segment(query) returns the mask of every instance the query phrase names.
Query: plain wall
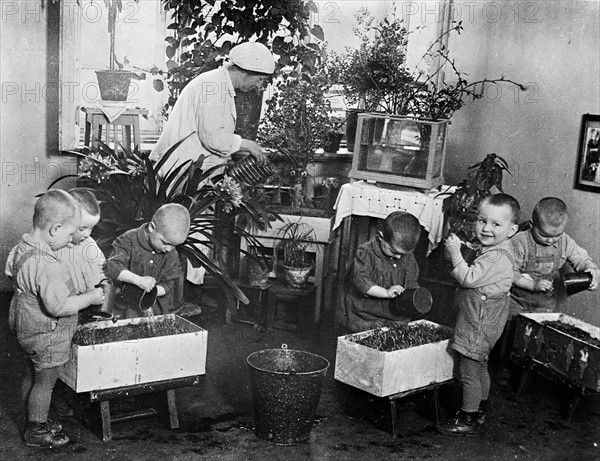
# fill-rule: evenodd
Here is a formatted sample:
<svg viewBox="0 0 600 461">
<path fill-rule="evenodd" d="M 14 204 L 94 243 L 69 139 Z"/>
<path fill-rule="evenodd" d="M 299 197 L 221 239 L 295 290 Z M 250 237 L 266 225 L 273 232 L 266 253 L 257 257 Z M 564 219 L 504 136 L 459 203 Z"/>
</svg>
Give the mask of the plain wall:
<svg viewBox="0 0 600 461">
<path fill-rule="evenodd" d="M 543 2 L 455 2 L 455 11 L 462 13 L 464 32 L 451 37 L 449 47 L 459 69 L 468 74 L 468 81 L 504 76 L 528 85 L 528 91 L 519 92 L 507 85 L 489 89 L 486 98 L 469 103 L 453 116 L 449 134 L 445 175 L 447 182 L 454 183 L 466 176 L 468 166 L 480 161 L 489 153 L 495 153 L 505 158 L 510 164 L 512 175 L 504 175 L 504 190 L 520 201 L 524 219 L 529 218 L 536 202 L 546 196 L 555 196 L 565 200 L 570 210 L 570 219 L 566 232 L 587 250 L 597 264 L 600 260 L 600 193 L 586 192 L 574 188 L 581 119 L 584 113 L 600 114 L 600 2 L 570 0 Z M 600 290 L 578 294 L 559 304 L 559 310 L 595 325 L 600 326 Z"/>
<path fill-rule="evenodd" d="M 0 9 L 1 77 L 2 99 L 0 105 L 0 152 L 2 168 L 0 186 L 0 233 L 1 247 L 0 264 L 2 271 L 0 289 L 9 291 L 13 287 L 4 275 L 5 262 L 11 248 L 18 242 L 22 234 L 30 231 L 34 204 L 36 195 L 45 191 L 50 183 L 59 176 L 76 172 L 76 163 L 69 157 L 58 155 L 58 23 L 57 6 L 46 0 L 43 9 L 41 1 L 1 2 Z"/>
</svg>

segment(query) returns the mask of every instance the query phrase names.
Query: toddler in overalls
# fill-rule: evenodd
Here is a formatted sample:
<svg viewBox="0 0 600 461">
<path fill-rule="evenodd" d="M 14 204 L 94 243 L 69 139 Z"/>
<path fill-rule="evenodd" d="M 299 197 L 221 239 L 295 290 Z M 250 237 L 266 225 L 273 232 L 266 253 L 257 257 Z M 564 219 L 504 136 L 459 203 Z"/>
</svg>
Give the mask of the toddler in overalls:
<svg viewBox="0 0 600 461">
<path fill-rule="evenodd" d="M 517 314 L 524 313 L 545 313 L 554 311 L 558 300 L 553 290 L 553 283 L 566 263 L 577 271 L 590 272 L 592 279 L 589 289 L 593 291 L 598 285 L 600 272 L 586 251 L 564 232 L 568 221 L 567 205 L 561 200 L 553 197 L 547 197 L 540 200 L 533 209 L 531 227 L 527 230 L 517 233 L 511 240 L 514 256 L 514 276 L 509 313 L 509 319 L 505 328 L 499 353 L 502 364 L 499 376 L 505 380 L 509 379 L 508 358 L 513 341 Z"/>
<path fill-rule="evenodd" d="M 30 233 L 23 235 L 21 242 L 12 249 L 7 259 L 5 272 L 15 286 L 9 313 L 9 328 L 15 333 L 19 344 L 28 360 L 28 371 L 25 376 L 22 389 L 27 408 L 27 427 L 23 437 L 27 446 L 63 446 L 70 440 L 62 431 L 62 427 L 58 422 L 47 419 L 52 392 L 63 365 L 69 360 L 72 337 L 77 327 L 78 312 L 93 304 L 102 304 L 104 300 L 103 289 L 94 288 L 79 294 L 75 289 L 68 258 L 61 258 L 59 251 L 70 243 L 73 235 L 81 223 L 81 213 L 79 205 L 71 195 L 61 190 L 49 190 L 37 202 L 34 209 L 33 228 Z"/>
<path fill-rule="evenodd" d="M 532 216 L 532 225 L 529 230 L 517 233 L 511 241 L 515 260 L 515 278 L 511 292 L 510 316 L 513 317 L 521 313 L 553 312 L 557 302 L 557 297 L 553 295 L 553 282 L 564 264 L 568 263 L 577 271 L 590 272 L 592 279 L 589 289 L 594 290 L 598 285 L 600 272 L 586 251 L 582 248 L 569 236 L 565 232 L 568 219 L 568 213 L 566 204 L 558 198 L 548 197 L 539 201 L 534 208 Z"/>
<path fill-rule="evenodd" d="M 464 435 L 476 435 L 479 431 L 479 425 L 483 423 L 490 389 L 490 379 L 488 369 L 488 358 L 490 352 L 502 333 L 508 316 L 509 304 L 509 293 L 513 278 L 513 258 L 509 240 L 517 231 L 520 208 L 518 202 L 511 196 L 504 194 L 497 194 L 486 197 L 480 204 L 475 229 L 475 233 L 482 246 L 473 263 L 469 266 L 460 253 L 461 241 L 456 235 L 452 234 L 446 240 L 446 253 L 451 262 L 453 268 L 451 273 L 460 285 L 455 296 L 455 302 L 459 308 L 452 347 L 458 353 L 460 380 L 462 388 L 462 402 L 460 410 L 455 417 L 438 428 L 442 433 Z"/>
</svg>

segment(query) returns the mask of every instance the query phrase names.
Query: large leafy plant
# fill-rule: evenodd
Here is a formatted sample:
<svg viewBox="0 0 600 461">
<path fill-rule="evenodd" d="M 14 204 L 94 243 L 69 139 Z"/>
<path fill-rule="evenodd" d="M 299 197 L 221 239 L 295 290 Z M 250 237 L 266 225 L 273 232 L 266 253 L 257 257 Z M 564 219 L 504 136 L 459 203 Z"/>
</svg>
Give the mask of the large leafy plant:
<svg viewBox="0 0 600 461">
<path fill-rule="evenodd" d="M 295 73 L 307 72 L 312 73 L 322 54 L 319 43 L 325 38 L 321 26 L 310 24 L 310 15 L 318 11 L 315 3 L 311 0 L 265 0 L 247 1 L 225 0 L 216 1 L 174 0 L 163 0 L 164 9 L 171 12 L 172 21 L 168 28 L 174 32 L 174 36 L 165 37 L 168 44 L 166 51 L 168 72 L 167 81 L 170 91 L 170 97 L 166 109 L 174 104 L 180 91 L 186 86 L 188 82 L 199 74 L 218 67 L 235 44 L 247 41 L 258 41 L 268 46 L 278 58 L 276 65 L 276 74 L 284 67 L 292 68 Z"/>
<path fill-rule="evenodd" d="M 368 111 L 381 111 L 393 114 L 419 117 L 434 120 L 448 119 L 468 101 L 482 98 L 485 86 L 503 83 L 517 86 L 521 91 L 526 89 L 523 85 L 508 79 L 503 76 L 493 79 L 486 78 L 471 82 L 466 79 L 466 74 L 458 69 L 445 44 L 452 33 L 460 34 L 463 29 L 462 22 L 457 22 L 448 30 L 435 39 L 413 70 L 407 67 L 405 61 L 409 34 L 403 21 L 393 13 L 377 22 L 367 8 L 363 8 L 355 15 L 357 24 L 354 28 L 354 33 L 361 41 L 358 49 L 348 48 L 341 55 L 333 54 L 327 60 L 329 72 L 334 82 L 340 85 L 349 104 L 356 105 Z M 419 69 L 423 62 L 431 64 L 428 73 Z M 440 78 L 445 72 L 454 78 Z"/>
<path fill-rule="evenodd" d="M 109 252 L 113 240 L 126 231 L 149 221 L 156 210 L 165 203 L 180 203 L 189 209 L 191 220 L 190 232 L 186 241 L 176 248 L 196 267 L 203 266 L 224 290 L 230 303 L 234 296 L 247 302 L 245 295 L 239 290 L 227 271 L 225 263 L 219 256 L 222 242 L 215 233 L 216 226 L 230 225 L 234 233 L 248 240 L 248 245 L 260 247 L 261 243 L 255 239 L 247 229 L 251 226 L 265 230 L 269 225 L 269 215 L 261 205 L 248 199 L 242 192 L 242 186 L 224 173 L 224 164 L 202 171 L 202 157 L 195 162 L 189 160 L 164 171 L 163 167 L 184 139 L 170 148 L 159 161 L 150 160 L 149 155 L 136 149 L 132 151 L 118 143 L 114 149 L 99 141 L 98 147 L 88 148 L 83 152 L 70 152 L 80 158 L 80 174 L 63 176 L 54 181 L 50 187 L 69 176 L 76 176 L 82 186 L 86 186 L 95 193 L 101 203 L 101 220 L 95 228 L 93 236 L 105 253 Z M 239 218 L 224 222 L 218 217 L 217 210 Z"/>
</svg>

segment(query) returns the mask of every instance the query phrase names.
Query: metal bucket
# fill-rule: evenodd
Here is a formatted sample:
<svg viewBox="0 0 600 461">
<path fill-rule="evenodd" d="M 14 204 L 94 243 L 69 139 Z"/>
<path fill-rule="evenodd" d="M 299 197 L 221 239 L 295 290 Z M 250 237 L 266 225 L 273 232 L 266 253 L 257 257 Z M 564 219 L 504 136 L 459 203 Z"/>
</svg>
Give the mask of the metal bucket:
<svg viewBox="0 0 600 461">
<path fill-rule="evenodd" d="M 287 349 L 285 343 L 281 349 L 271 349 L 254 352 L 247 357 L 250 374 L 255 425 L 255 432 L 258 438 L 275 445 L 285 446 L 296 445 L 309 439 L 314 417 L 319 403 L 323 381 L 330 363 L 321 356 L 307 352 Z"/>
</svg>

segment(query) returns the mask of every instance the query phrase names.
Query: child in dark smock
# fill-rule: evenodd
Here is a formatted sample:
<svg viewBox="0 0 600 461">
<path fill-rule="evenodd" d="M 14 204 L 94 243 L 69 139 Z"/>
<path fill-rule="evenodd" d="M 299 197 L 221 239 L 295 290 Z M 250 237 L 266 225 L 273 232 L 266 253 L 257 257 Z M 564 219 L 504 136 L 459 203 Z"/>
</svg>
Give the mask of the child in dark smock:
<svg viewBox="0 0 600 461">
<path fill-rule="evenodd" d="M 484 416 L 490 389 L 490 379 L 488 369 L 488 355 L 502 334 L 508 315 L 510 299 L 509 294 L 513 278 L 513 255 L 509 240 L 517 231 L 520 208 L 518 202 L 511 196 L 504 194 L 497 194 L 486 197 L 480 204 L 475 229 L 475 233 L 482 246 L 473 263 L 469 266 L 460 253 L 461 241 L 456 235 L 452 234 L 446 239 L 446 252 L 453 268 L 451 273 L 460 285 L 456 292 L 455 301 L 459 309 L 455 327 L 455 332 L 452 347 L 458 352 L 460 380 L 462 388 L 462 401 L 461 408 L 456 417 L 439 428 L 441 432 L 449 434 L 476 435 L 479 431 L 479 425 L 485 421 Z"/>
<path fill-rule="evenodd" d="M 407 289 L 418 288 L 419 269 L 413 253 L 419 241 L 421 227 L 417 218 L 407 212 L 397 211 L 388 215 L 383 224 L 383 229 L 379 234 L 358 248 L 352 265 L 345 278 L 342 316 L 337 320 L 346 331 L 358 332 L 384 326 L 391 326 L 408 323 L 409 318 L 403 317 L 391 307 L 389 302 L 401 294 Z"/>
<path fill-rule="evenodd" d="M 27 426 L 24 436 L 25 445 L 58 447 L 69 443 L 69 438 L 62 432 L 62 425 L 48 418 L 51 396 L 62 367 L 70 358 L 71 341 L 77 326 L 78 312 L 93 304 L 102 304 L 104 300 L 103 290 L 96 287 L 79 294 L 72 279 L 71 262 L 68 258 L 60 257 L 60 250 L 68 245 L 81 223 L 81 209 L 72 196 L 62 190 L 49 190 L 35 204 L 32 231 L 22 237 L 21 242 L 12 249 L 7 260 L 5 273 L 12 280 L 14 291 L 9 313 L 9 326 L 16 335 L 18 343 L 24 352 L 30 366 L 23 382 L 22 393 L 27 405 Z"/>
<path fill-rule="evenodd" d="M 142 317 L 147 314 L 140 309 L 139 303 L 143 294 L 157 288 L 157 296 L 156 305 L 151 308 L 155 314 L 168 314 L 173 305 L 173 295 L 175 286 L 180 276 L 181 269 L 179 257 L 175 248 L 186 240 L 190 227 L 190 218 L 188 210 L 182 205 L 172 203 L 164 205 L 157 210 L 150 222 L 126 232 L 114 241 L 112 252 L 107 262 L 106 274 L 117 284 L 121 285 L 115 301 L 115 309 L 123 313 L 121 317 L 128 318 Z"/>
</svg>

